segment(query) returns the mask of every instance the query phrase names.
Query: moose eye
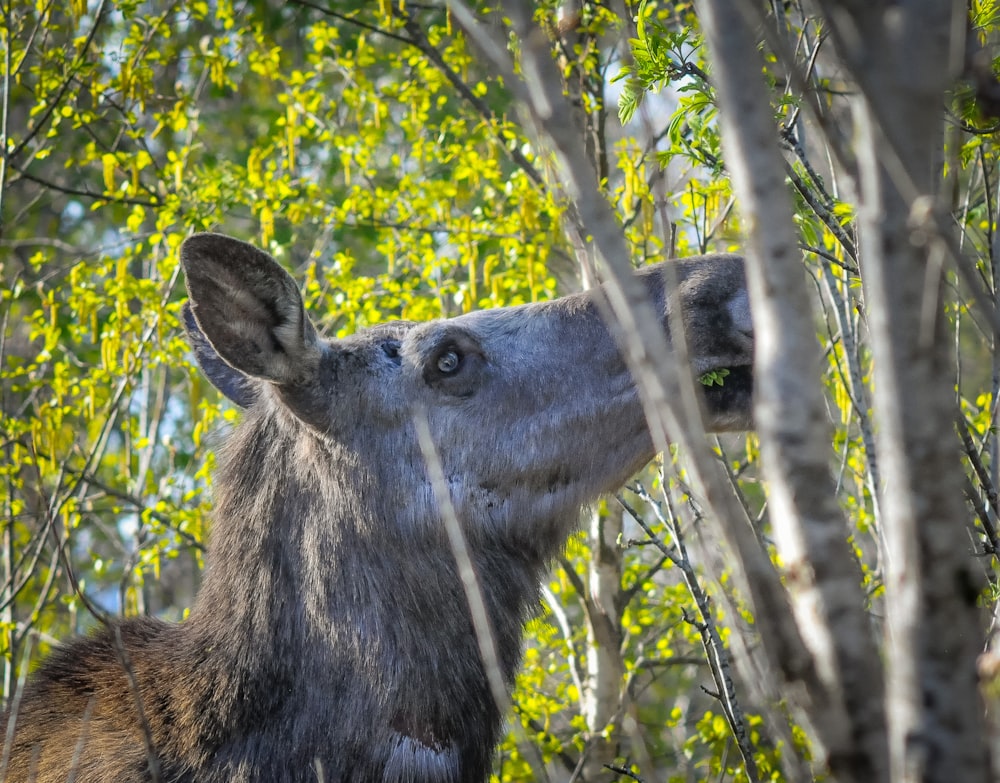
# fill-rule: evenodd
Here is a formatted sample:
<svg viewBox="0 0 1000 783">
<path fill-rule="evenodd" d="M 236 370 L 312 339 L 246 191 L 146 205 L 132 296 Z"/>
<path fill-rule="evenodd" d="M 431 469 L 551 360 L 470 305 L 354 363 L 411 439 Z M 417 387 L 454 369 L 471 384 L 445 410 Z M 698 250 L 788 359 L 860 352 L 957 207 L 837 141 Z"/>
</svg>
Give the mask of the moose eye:
<svg viewBox="0 0 1000 783">
<path fill-rule="evenodd" d="M 470 397 L 483 382 L 483 371 L 486 365 L 482 348 L 474 337 L 463 330 L 449 325 L 440 330 L 443 332 L 429 347 L 423 367 L 423 380 L 432 388 L 448 397 L 462 399 Z"/>
<path fill-rule="evenodd" d="M 387 357 L 397 362 L 400 358 L 400 349 L 401 345 L 398 340 L 386 340 L 381 345 L 382 350 Z"/>
<path fill-rule="evenodd" d="M 436 364 L 438 370 L 444 375 L 448 375 L 453 373 L 458 369 L 461 362 L 461 358 L 455 350 L 449 349 L 442 353 L 438 358 Z"/>
</svg>

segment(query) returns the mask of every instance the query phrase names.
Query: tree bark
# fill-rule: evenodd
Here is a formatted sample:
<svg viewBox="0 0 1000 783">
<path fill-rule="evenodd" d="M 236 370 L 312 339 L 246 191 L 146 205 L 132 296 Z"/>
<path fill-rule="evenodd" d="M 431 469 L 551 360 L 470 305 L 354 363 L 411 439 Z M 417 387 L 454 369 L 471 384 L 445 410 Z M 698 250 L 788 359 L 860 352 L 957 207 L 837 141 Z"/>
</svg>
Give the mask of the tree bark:
<svg viewBox="0 0 1000 783">
<path fill-rule="evenodd" d="M 748 226 L 746 251 L 755 335 L 756 422 L 769 492 L 770 516 L 797 622 L 826 689 L 825 701 L 814 701 L 809 711 L 834 779 L 861 783 L 888 780 L 882 674 L 861 588 L 861 573 L 848 545 L 849 529 L 836 501 L 835 483 L 829 468 L 832 438 L 825 410 L 814 318 L 792 219 L 792 208 L 769 97 L 761 75 L 763 64 L 739 0 L 701 0 L 697 5 L 713 61 L 712 79 L 717 90 L 727 167 L 731 173 L 744 221 Z M 787 672 L 784 661 L 774 662 Z"/>
<path fill-rule="evenodd" d="M 591 736 L 580 778 L 585 781 L 599 781 L 608 773 L 604 766 L 613 762 L 617 753 L 614 730 L 621 717 L 622 702 L 621 695 L 625 670 L 621 650 L 621 618 L 618 604 L 621 598 L 622 552 L 618 546 L 618 538 L 623 529 L 621 514 L 610 514 L 604 517 L 596 507 L 590 515 L 589 539 L 592 550 L 588 570 L 588 594 L 586 598 L 588 645 L 586 659 L 587 663 L 584 698 L 584 713 Z M 603 736 L 608 727 L 612 728 L 612 737 Z"/>
<path fill-rule="evenodd" d="M 951 339 L 944 314 L 945 257 L 933 217 L 943 126 L 942 105 L 965 40 L 964 4 L 927 0 L 896 4 L 822 0 L 840 56 L 863 93 L 855 103 L 858 148 L 862 271 L 874 360 L 874 411 L 877 422 L 876 447 L 882 471 L 882 509 L 888 549 L 886 580 L 888 717 L 893 781 L 989 781 L 990 767 L 974 664 L 983 639 L 976 604 L 982 585 L 969 554 L 962 523 L 967 516 L 963 498 L 963 476 L 952 424 L 956 407 Z"/>
</svg>

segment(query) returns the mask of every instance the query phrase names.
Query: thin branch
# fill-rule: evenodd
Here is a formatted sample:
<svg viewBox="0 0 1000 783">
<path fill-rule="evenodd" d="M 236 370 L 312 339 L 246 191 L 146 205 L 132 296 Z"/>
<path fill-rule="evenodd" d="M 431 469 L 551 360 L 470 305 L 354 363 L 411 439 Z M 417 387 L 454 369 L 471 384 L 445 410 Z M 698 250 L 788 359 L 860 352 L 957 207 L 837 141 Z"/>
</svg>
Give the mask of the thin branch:
<svg viewBox="0 0 1000 783">
<path fill-rule="evenodd" d="M 100 0 L 99 4 L 93 15 L 93 22 L 89 31 L 78 51 L 74 60 L 70 66 L 68 73 L 56 91 L 55 95 L 35 121 L 33 128 L 17 146 L 6 155 L 11 164 L 45 126 L 52 114 L 60 104 L 65 94 L 79 69 L 83 67 L 83 61 L 94 40 L 96 34 L 104 19 L 106 0 Z"/>
<path fill-rule="evenodd" d="M 998 537 L 991 510 L 983 503 L 971 481 L 967 479 L 965 483 L 964 492 L 966 498 L 972 506 L 982 526 L 987 538 L 987 543 L 983 546 L 986 553 L 995 557 L 1000 556 L 1000 541 Z"/>
<path fill-rule="evenodd" d="M 556 621 L 568 650 L 567 661 L 572 681 L 577 690 L 578 705 L 580 714 L 584 714 L 584 692 L 583 679 L 579 667 L 579 658 L 573 638 L 573 634 L 569 619 L 556 596 L 548 586 L 543 584 L 541 589 L 542 595 Z"/>
<path fill-rule="evenodd" d="M 647 582 L 663 569 L 664 565 L 669 562 L 669 558 L 663 556 L 652 565 L 641 575 L 636 578 L 631 586 L 623 591 L 622 596 L 622 607 L 627 606 L 642 588 L 643 584 Z M 638 545 L 652 544 L 654 542 L 646 541 L 634 542 Z"/>
<path fill-rule="evenodd" d="M 664 489 L 664 503 L 654 500 L 640 484 L 635 491 L 648 505 L 656 516 L 658 522 L 666 527 L 673 539 L 673 547 L 668 547 L 662 543 L 642 517 L 619 497 L 620 502 L 632 518 L 652 540 L 659 542 L 657 546 L 680 570 L 688 590 L 694 601 L 700 618 L 695 624 L 701 637 L 713 677 L 719 690 L 718 697 L 728 724 L 742 756 L 746 775 L 750 781 L 760 781 L 754 755 L 755 748 L 737 696 L 730 657 L 723 643 L 711 609 L 711 599 L 702 587 L 687 552 L 683 531 L 665 490 L 665 482 L 661 479 Z"/>
<path fill-rule="evenodd" d="M 786 174 L 804 200 L 813 212 L 834 235 L 839 243 L 854 262 L 854 268 L 857 269 L 858 258 L 856 247 L 831 209 L 823 200 L 817 199 L 813 192 L 790 164 L 786 164 Z M 799 146 L 797 140 L 792 149 Z"/>
<path fill-rule="evenodd" d="M 84 189 L 79 189 L 56 184 L 29 173 L 24 169 L 12 163 L 12 168 L 17 172 L 18 177 L 11 180 L 11 184 L 19 179 L 24 179 L 35 183 L 43 187 L 63 194 L 91 199 L 100 202 L 141 206 L 149 208 L 156 208 L 160 205 L 159 201 L 152 201 L 130 197 L 110 196 L 104 193 L 99 193 Z"/>
<path fill-rule="evenodd" d="M 496 127 L 497 118 L 487 102 L 475 94 L 465 81 L 448 65 L 439 51 L 428 40 L 423 29 L 411 14 L 406 13 L 404 19 L 404 27 L 411 36 L 409 43 L 423 53 L 438 69 L 466 102 L 470 104 L 487 124 L 499 144 L 532 181 L 539 185 L 543 185 L 544 181 L 540 173 L 517 147 L 512 147 L 503 139 L 500 129 Z"/>
<path fill-rule="evenodd" d="M 331 9 L 306 0 L 289 0 L 289 4 L 311 9 L 336 20 L 385 37 L 408 45 L 414 45 L 413 41 L 390 31 L 354 17 L 339 13 Z"/>
<path fill-rule="evenodd" d="M 977 493 L 968 478 L 966 480 L 965 493 L 976 511 L 988 541 L 990 553 L 1000 558 L 1000 539 L 995 522 L 996 515 L 1000 512 L 1000 500 L 998 500 L 998 492 L 986 467 L 983 463 L 979 452 L 972 440 L 964 415 L 960 414 L 956 423 L 956 428 L 962 442 L 964 451 L 979 481 L 983 492 L 986 496 L 988 507 L 982 504 Z"/>
<path fill-rule="evenodd" d="M 545 726 L 526 712 L 520 706 L 515 703 L 512 708 L 536 735 L 543 735 L 547 737 L 552 737 L 551 733 L 547 730 Z M 554 755 L 568 772 L 573 773 L 579 765 L 580 761 L 572 757 L 564 750 L 557 750 Z M 563 747 L 564 743 L 555 742 L 556 747 Z"/>
<path fill-rule="evenodd" d="M 612 764 L 604 764 L 605 768 L 620 775 L 623 775 L 640 783 L 644 783 L 644 779 L 637 774 L 632 772 L 625 767 Z"/>
</svg>

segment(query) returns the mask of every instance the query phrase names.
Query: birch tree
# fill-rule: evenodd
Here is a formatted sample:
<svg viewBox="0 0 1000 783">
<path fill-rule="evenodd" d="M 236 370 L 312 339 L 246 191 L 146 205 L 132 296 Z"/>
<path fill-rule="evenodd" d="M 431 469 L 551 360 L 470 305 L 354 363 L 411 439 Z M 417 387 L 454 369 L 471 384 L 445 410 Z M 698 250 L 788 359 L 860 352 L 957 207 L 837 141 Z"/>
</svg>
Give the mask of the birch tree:
<svg viewBox="0 0 1000 783">
<path fill-rule="evenodd" d="M 712 493 L 712 476 L 680 422 L 691 417 L 667 370 L 653 405 L 673 405 L 677 419 L 658 410 L 649 420 L 653 432 L 683 443 L 700 491 L 728 536 L 760 631 L 761 667 L 781 687 L 793 686 L 789 707 L 812 736 L 820 768 L 837 780 L 988 780 L 992 775 L 976 670 L 977 657 L 984 651 L 983 572 L 968 538 L 955 533 L 958 520 L 992 552 L 993 513 L 969 492 L 954 427 L 961 399 L 954 344 L 962 319 L 949 286 L 962 277 L 992 338 L 996 319 L 995 296 L 976 278 L 947 217 L 953 205 L 943 198 L 945 106 L 967 60 L 967 9 L 959 3 L 821 3 L 822 16 L 808 17 L 793 41 L 788 16 L 768 17 L 754 3 L 707 0 L 695 5 L 710 53 L 710 72 L 698 71 L 720 112 L 724 158 L 744 224 L 757 342 L 757 415 L 770 522 L 785 593 L 777 597 L 769 573 L 749 570 L 748 542 L 727 523 L 733 510 Z M 813 183 L 791 176 L 804 197 L 812 188 L 830 200 L 802 148 L 798 106 L 775 113 L 761 74 L 768 73 L 757 50 L 760 31 L 790 90 L 812 112 L 810 118 L 835 158 L 830 174 L 855 192 L 857 247 L 850 238 L 840 246 L 858 265 L 873 373 L 870 408 L 859 408 L 870 464 L 881 466 L 881 476 L 866 479 L 880 513 L 877 532 L 886 634 L 880 640 L 867 613 L 860 563 L 848 543 L 853 530 L 839 503 L 831 461 L 812 309 L 796 238 L 780 143 L 796 153 Z M 526 88 L 519 97 L 558 161 L 563 186 L 573 202 L 592 217 L 585 159 L 567 136 L 554 75 L 543 67 L 526 7 L 511 3 L 504 7 L 518 39 Z M 849 99 L 836 103 L 816 89 L 818 71 L 802 74 L 798 47 L 810 23 L 829 31 L 835 48 L 816 58 L 822 39 L 817 38 L 807 66 L 845 75 Z M 661 78 L 692 71 L 663 56 L 671 37 L 643 34 L 648 4 L 639 7 L 634 54 L 645 59 L 635 70 L 661 68 Z M 608 224 L 590 219 L 595 246 L 613 281 L 619 281 L 618 247 L 601 234 Z M 767 614 L 784 611 L 787 597 L 796 627 L 774 635 Z M 515 69 L 484 39 L 480 47 L 509 79 Z M 613 318 L 638 340 L 647 339 L 617 310 Z M 860 401 L 870 397 L 853 370 L 850 380 Z M 853 134 L 830 111 L 838 107 L 853 120 Z M 978 458 L 963 421 L 959 423 L 970 459 Z M 980 492 L 992 495 L 991 481 L 979 470 Z M 658 345 L 646 343 L 646 349 L 664 367 Z M 995 83 L 980 74 L 980 94 Z M 980 528 L 969 513 L 978 506 Z"/>
<path fill-rule="evenodd" d="M 263 245 L 305 280 L 305 298 L 329 334 L 343 334 L 395 316 L 419 320 L 554 296 L 605 279 L 612 291 L 607 310 L 637 381 L 661 457 L 618 495 L 589 510 L 543 588 L 495 771 L 497 781 L 976 781 L 992 779 L 1000 653 L 995 652 L 1000 454 L 994 419 L 1000 390 L 998 209 L 1000 88 L 994 69 L 1000 14 L 995 2 L 674 0 L 412 3 L 305 0 L 283 3 L 0 2 L 4 59 L 0 159 L 0 625 L 5 695 L 58 638 L 93 625 L 102 613 L 157 613 L 181 619 L 197 580 L 208 517 L 214 432 L 235 415 L 198 382 L 179 338 L 176 247 L 191 230 L 222 229 Z M 683 341 L 670 353 L 625 273 L 649 260 L 716 251 L 747 255 L 757 343 L 757 434 L 708 442 L 700 426 L 697 381 L 685 370 Z"/>
</svg>

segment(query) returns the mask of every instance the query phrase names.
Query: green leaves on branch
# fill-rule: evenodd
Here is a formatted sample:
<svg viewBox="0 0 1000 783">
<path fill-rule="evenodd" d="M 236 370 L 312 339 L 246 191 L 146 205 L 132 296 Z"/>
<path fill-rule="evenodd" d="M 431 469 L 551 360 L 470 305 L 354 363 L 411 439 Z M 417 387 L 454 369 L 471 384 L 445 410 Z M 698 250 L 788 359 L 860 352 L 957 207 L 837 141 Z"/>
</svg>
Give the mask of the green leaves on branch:
<svg viewBox="0 0 1000 783">
<path fill-rule="evenodd" d="M 624 66 L 612 82 L 623 82 L 618 101 L 618 117 L 623 125 L 629 123 L 648 92 L 658 92 L 668 83 L 678 81 L 687 76 L 704 77 L 704 72 L 690 59 L 701 46 L 700 37 L 686 24 L 676 27 L 668 26 L 667 21 L 675 12 L 684 16 L 684 12 L 665 8 L 649 0 L 641 0 L 635 16 L 637 37 L 628 41 L 632 63 Z M 692 89 L 690 85 L 681 84 L 680 90 Z M 702 85 L 699 89 L 705 89 L 708 85 Z M 689 9 L 687 16 L 693 17 Z"/>
</svg>

